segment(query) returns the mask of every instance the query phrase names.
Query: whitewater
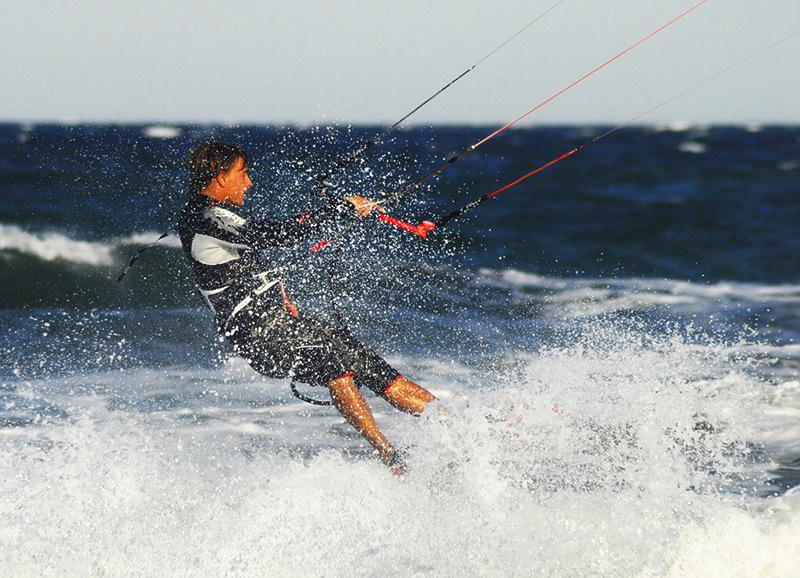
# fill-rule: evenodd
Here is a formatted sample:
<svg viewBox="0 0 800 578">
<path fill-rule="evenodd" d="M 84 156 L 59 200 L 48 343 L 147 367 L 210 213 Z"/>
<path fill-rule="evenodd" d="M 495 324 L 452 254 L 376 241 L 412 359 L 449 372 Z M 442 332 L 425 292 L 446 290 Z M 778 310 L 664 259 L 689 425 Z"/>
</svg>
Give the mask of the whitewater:
<svg viewBox="0 0 800 578">
<path fill-rule="evenodd" d="M 409 449 L 410 474 L 397 480 L 367 451 L 359 437 L 332 411 L 288 401 L 285 384 L 264 380 L 236 358 L 213 370 L 137 370 L 95 373 L 59 380 L 26 380 L 3 390 L 4 420 L 28 420 L 24 427 L 2 429 L 0 559 L 18 575 L 64 574 L 141 575 L 179 574 L 294 575 L 440 575 L 620 575 L 791 576 L 800 544 L 800 493 L 777 495 L 769 474 L 775 458 L 800 431 L 800 382 L 791 379 L 774 386 L 763 379 L 764 360 L 755 361 L 742 344 L 722 344 L 675 335 L 644 335 L 642 328 L 624 324 L 594 325 L 569 347 L 517 353 L 488 376 L 463 366 L 422 359 L 391 360 L 413 366 L 421 382 L 433 384 L 443 400 L 419 420 L 396 414 L 379 401 L 377 416 L 390 436 Z"/>
</svg>

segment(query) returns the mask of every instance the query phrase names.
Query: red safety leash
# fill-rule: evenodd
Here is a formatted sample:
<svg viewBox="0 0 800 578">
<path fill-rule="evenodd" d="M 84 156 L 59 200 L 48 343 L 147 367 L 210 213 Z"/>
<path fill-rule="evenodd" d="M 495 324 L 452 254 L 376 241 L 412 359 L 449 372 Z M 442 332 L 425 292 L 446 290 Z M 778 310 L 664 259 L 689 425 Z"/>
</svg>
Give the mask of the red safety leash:
<svg viewBox="0 0 800 578">
<path fill-rule="evenodd" d="M 624 122 L 596 136 L 502 186 L 476 199 L 460 208 L 432 221 L 423 221 L 416 226 L 406 222 L 382 215 L 378 218 L 399 228 L 416 234 L 423 239 L 427 238 L 428 233 L 436 228 L 441 227 L 451 220 L 472 210 L 492 198 L 508 190 L 533 176 L 574 155 L 606 137 L 632 124 L 643 117 L 696 89 L 737 67 L 751 60 L 795 36 L 800 35 L 800 30 L 796 30 L 750 55 L 724 68 L 638 114 Z"/>
<path fill-rule="evenodd" d="M 485 137 L 454 154 L 443 163 L 418 178 L 405 187 L 391 195 L 383 204 L 397 202 L 412 190 L 443 171 L 456 162 L 520 122 L 609 65 L 685 17 L 709 0 L 701 0 L 632 44 L 608 58 L 569 84 L 551 95 L 511 121 L 505 124 Z M 429 232 L 442 225 L 443 221 L 424 221 L 418 225 L 413 225 L 382 213 L 378 218 L 385 223 L 415 234 L 426 239 Z M 576 153 L 579 149 L 566 153 L 561 157 L 536 170 L 534 174 Z M 321 240 L 313 246 L 312 252 L 317 252 L 333 241 L 327 240 Z M 492 197 L 533 175 L 530 174 L 498 191 L 493 192 Z M 442 217 L 449 220 L 456 215 Z M 463 212 L 472 208 L 471 203 Z M 480 204 L 484 200 L 479 200 L 475 203 Z"/>
<path fill-rule="evenodd" d="M 500 127 L 485 137 L 454 154 L 443 163 L 423 175 L 402 189 L 390 196 L 389 202 L 398 200 L 420 185 L 443 171 L 456 162 L 463 158 L 494 138 L 500 135 L 520 122 L 614 62 L 635 49 L 705 4 L 709 0 L 701 0 L 624 49 L 616 53 L 585 73 L 577 79 L 554 93 L 514 119 Z M 386 223 L 414 233 L 424 238 L 433 229 L 421 228 L 381 214 L 379 219 Z M 564 157 L 574 154 L 576 150 L 567 153 Z M 552 164 L 563 159 L 556 159 Z M 538 170 L 543 170 L 548 167 L 542 167 Z"/>
</svg>

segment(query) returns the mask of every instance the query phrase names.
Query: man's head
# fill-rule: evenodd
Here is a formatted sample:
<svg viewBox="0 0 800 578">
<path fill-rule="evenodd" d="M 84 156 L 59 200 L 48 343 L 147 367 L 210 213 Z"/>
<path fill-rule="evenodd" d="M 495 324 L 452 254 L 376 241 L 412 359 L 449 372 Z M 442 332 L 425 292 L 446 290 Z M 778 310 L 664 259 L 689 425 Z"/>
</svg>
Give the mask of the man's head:
<svg viewBox="0 0 800 578">
<path fill-rule="evenodd" d="M 237 147 L 216 142 L 208 142 L 197 147 L 192 153 L 190 161 L 190 173 L 189 186 L 192 194 L 202 194 L 224 203 L 229 203 L 239 206 L 243 205 L 245 193 L 253 185 L 248 174 L 247 157 L 245 153 Z"/>
</svg>

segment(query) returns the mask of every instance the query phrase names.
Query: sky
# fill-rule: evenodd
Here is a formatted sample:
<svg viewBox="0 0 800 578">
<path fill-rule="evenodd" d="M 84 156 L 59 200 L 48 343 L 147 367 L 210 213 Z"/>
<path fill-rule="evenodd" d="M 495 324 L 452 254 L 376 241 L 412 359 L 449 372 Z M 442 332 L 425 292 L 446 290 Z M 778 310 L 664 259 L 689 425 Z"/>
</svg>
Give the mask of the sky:
<svg viewBox="0 0 800 578">
<path fill-rule="evenodd" d="M 4 24 L 0 42 L 0 121 L 187 122 L 245 124 L 385 123 L 395 120 L 552 5 L 557 0 L 323 0 L 209 2 L 202 0 L 0 0 L 0 19 Z M 699 0 L 564 0 L 555 10 L 486 61 L 414 117 L 414 124 L 495 124 L 515 117 L 692 5 Z M 800 0 L 708 0 L 698 10 L 534 114 L 526 123 L 620 123 L 800 28 Z M 800 35 L 683 97 L 644 119 L 651 122 L 800 123 Z"/>
</svg>

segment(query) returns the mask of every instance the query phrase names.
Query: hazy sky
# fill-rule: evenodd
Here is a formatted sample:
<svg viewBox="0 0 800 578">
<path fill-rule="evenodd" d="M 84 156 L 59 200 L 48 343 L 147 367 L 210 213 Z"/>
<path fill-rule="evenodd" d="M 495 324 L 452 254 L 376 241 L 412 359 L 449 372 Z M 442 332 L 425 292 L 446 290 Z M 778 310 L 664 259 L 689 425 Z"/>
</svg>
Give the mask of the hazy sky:
<svg viewBox="0 0 800 578">
<path fill-rule="evenodd" d="M 557 0 L 322 0 L 212 2 L 196 0 L 0 0 L 0 59 L 0 120 L 267 122 L 380 122 L 393 121 Z M 416 116 L 415 123 L 448 122 L 493 123 L 512 118 L 697 1 L 693 0 L 568 0 Z M 710 0 L 697 11 L 532 117 L 530 122 L 588 122 L 624 120 L 800 27 L 800 0 Z M 686 120 L 704 122 L 800 122 L 800 35 L 779 47 L 657 112 L 648 121 Z"/>
</svg>

